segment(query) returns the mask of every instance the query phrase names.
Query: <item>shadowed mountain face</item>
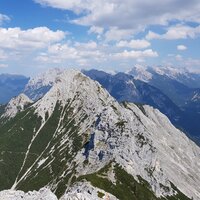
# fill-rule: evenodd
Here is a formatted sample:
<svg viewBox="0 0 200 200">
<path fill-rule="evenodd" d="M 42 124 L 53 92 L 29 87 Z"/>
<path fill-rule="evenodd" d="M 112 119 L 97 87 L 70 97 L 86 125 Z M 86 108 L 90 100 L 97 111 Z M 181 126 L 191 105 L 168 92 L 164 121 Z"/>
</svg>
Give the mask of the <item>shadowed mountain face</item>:
<svg viewBox="0 0 200 200">
<path fill-rule="evenodd" d="M 173 68 L 150 68 L 152 67 L 145 68 L 141 68 L 135 67 L 127 73 L 131 75 L 138 80 L 142 80 L 147 83 L 159 89 L 165 94 L 178 106 L 184 110 L 185 109 L 189 108 L 191 103 L 191 110 L 194 105 L 192 106 L 193 102 L 197 107 L 197 111 L 196 109 L 195 113 L 200 113 L 199 106 L 200 108 L 200 74 L 189 73 L 188 71 L 181 71 L 177 69 Z"/>
<path fill-rule="evenodd" d="M 89 71 L 83 71 L 83 73 L 90 77 L 92 79 L 97 81 L 115 98 L 120 102 L 126 101 L 128 102 L 132 102 L 140 104 L 145 104 L 153 106 L 154 108 L 158 108 L 158 109 L 169 117 L 172 121 L 176 121 L 180 119 L 181 110 L 165 95 L 158 89 L 142 81 L 133 79 L 133 76 L 123 73 L 118 73 L 115 75 L 108 74 L 102 71 L 95 70 L 91 70 Z"/>
<path fill-rule="evenodd" d="M 169 78 L 164 78 L 160 75 L 157 75 L 157 79 L 156 84 L 153 84 L 154 79 L 153 79 L 147 83 L 139 80 L 135 80 L 132 75 L 127 74 L 123 73 L 118 73 L 114 75 L 109 74 L 102 71 L 94 70 L 90 70 L 88 71 L 83 71 L 84 74 L 97 81 L 115 98 L 120 102 L 125 101 L 137 103 L 150 105 L 158 109 L 163 113 L 168 116 L 174 125 L 183 130 L 187 132 L 187 134 L 197 142 L 200 143 L 199 133 L 200 127 L 199 123 L 196 122 L 200 120 L 199 103 L 199 89 L 192 89 L 185 86 L 183 84 Z M 170 97 L 172 94 L 176 99 L 175 95 L 182 100 L 182 104 L 176 104 L 167 96 L 162 92 L 167 90 L 163 88 L 167 88 Z"/>
<path fill-rule="evenodd" d="M 0 103 L 2 104 L 6 103 L 13 97 L 18 95 L 23 91 L 26 84 L 27 84 L 29 80 L 30 79 L 24 76 L 19 75 L 1 74 L 0 77 Z"/>
<path fill-rule="evenodd" d="M 119 104 L 101 85 L 78 71 L 68 70 L 60 74 L 51 88 L 43 97 L 34 103 L 24 95 L 14 98 L 2 111 L 0 119 L 0 189 L 19 189 L 24 191 L 37 190 L 45 186 L 52 190 L 62 200 L 73 199 L 73 194 L 78 195 L 77 199 L 94 199 L 98 196 L 108 196 L 113 200 L 126 200 L 130 199 L 151 200 L 188 200 L 193 198 L 197 200 L 200 194 L 199 183 L 200 185 L 199 169 L 200 149 L 181 132 L 172 125 L 166 116 L 149 106 L 136 105 L 132 103 Z M 40 191 L 39 194 L 44 192 L 50 195 L 48 191 Z M 28 193 L 35 196 L 39 193 Z M 15 108 L 20 108 L 17 113 Z M 89 194 L 91 198 L 86 198 Z M 89 191 L 86 195 L 85 191 Z"/>
<path fill-rule="evenodd" d="M 200 74 L 198 73 L 194 73 L 187 71 L 189 70 L 184 69 L 169 67 L 162 67 L 164 66 L 156 67 L 150 67 L 134 66 L 132 69 L 127 72 L 127 73 L 132 75 L 137 79 L 142 80 L 146 82 L 149 82 L 159 80 L 164 83 L 165 82 L 171 81 L 173 80 L 180 84 L 182 84 L 182 88 L 184 86 L 188 88 L 200 88 Z"/>
<path fill-rule="evenodd" d="M 186 102 L 191 100 L 195 92 L 198 91 L 198 88 L 191 88 L 187 86 L 175 79 L 170 78 L 166 76 L 157 74 L 154 74 L 153 78 L 148 82 L 149 84 L 154 86 L 154 87 L 158 88 L 162 91 L 170 98 L 171 98 L 176 105 L 183 107 L 185 106 Z M 197 85 L 194 85 L 192 86 L 197 87 Z"/>
</svg>

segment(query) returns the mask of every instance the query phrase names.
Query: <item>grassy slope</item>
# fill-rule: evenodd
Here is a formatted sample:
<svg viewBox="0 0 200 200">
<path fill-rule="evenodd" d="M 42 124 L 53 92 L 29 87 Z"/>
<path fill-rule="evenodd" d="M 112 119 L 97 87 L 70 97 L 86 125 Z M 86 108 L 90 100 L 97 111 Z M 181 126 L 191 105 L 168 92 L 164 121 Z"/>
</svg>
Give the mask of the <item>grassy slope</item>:
<svg viewBox="0 0 200 200">
<path fill-rule="evenodd" d="M 30 109 L 26 111 L 18 114 L 16 117 L 9 121 L 5 124 L 0 122 L 0 161 L 1 159 L 0 166 L 0 190 L 10 188 L 14 181 L 19 171 L 25 156 L 26 151 L 29 144 L 33 135 L 33 131 L 35 127 L 37 129 L 40 125 L 40 120 L 34 115 L 33 114 L 33 110 L 32 112 Z M 24 117 L 26 115 L 29 117 Z"/>
<path fill-rule="evenodd" d="M 105 175 L 108 171 L 110 167 L 110 165 L 108 165 L 96 173 L 82 176 L 77 179 L 78 181 L 85 180 L 89 181 L 94 186 L 104 190 L 112 194 L 118 198 L 120 200 L 173 200 L 190 200 L 176 188 L 173 186 L 176 191 L 177 191 L 177 195 L 175 196 L 168 197 L 164 198 L 157 198 L 152 191 L 148 183 L 140 177 L 138 177 L 139 181 L 138 183 L 130 174 L 129 174 L 118 165 L 115 165 L 114 169 L 116 182 L 114 185 L 110 180 L 107 179 Z"/>
</svg>

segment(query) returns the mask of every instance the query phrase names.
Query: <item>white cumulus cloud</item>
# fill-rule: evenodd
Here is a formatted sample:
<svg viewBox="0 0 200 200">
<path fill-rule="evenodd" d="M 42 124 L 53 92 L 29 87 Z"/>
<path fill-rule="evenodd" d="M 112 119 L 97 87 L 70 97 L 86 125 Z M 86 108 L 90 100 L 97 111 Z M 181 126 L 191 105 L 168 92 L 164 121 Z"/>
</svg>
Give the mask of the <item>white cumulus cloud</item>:
<svg viewBox="0 0 200 200">
<path fill-rule="evenodd" d="M 116 46 L 119 47 L 127 47 L 135 49 L 143 49 L 148 47 L 152 44 L 148 41 L 143 39 L 144 40 L 137 40 L 125 41 L 123 40 L 117 43 Z"/>
<path fill-rule="evenodd" d="M 48 46 L 49 44 L 60 41 L 60 40 L 64 39 L 65 35 L 65 33 L 61 31 L 53 31 L 49 29 L 46 27 L 38 27 L 31 29 L 23 30 L 20 28 L 0 28 L 0 48 L 7 49 L 20 50 L 31 50 L 35 49 L 44 48 Z"/>
<path fill-rule="evenodd" d="M 132 34 L 134 33 L 133 30 L 129 29 L 119 29 L 116 27 L 111 27 L 105 34 L 105 40 L 108 41 L 118 41 L 122 39 L 127 39 L 131 38 Z"/>
<path fill-rule="evenodd" d="M 6 65 L 10 67 L 11 66 L 35 66 L 34 59 L 43 51 L 47 51 L 48 47 L 51 46 L 56 43 L 59 42 L 63 41 L 65 38 L 66 33 L 63 32 L 58 30 L 59 31 L 53 31 L 49 29 L 46 27 L 38 27 L 36 28 L 35 28 L 23 30 L 20 28 L 0 28 L 0 61 L 1 61 Z"/>
<path fill-rule="evenodd" d="M 101 27 L 93 26 L 89 29 L 88 33 L 91 33 L 89 34 L 93 33 L 101 35 L 103 33 L 104 29 Z"/>
<path fill-rule="evenodd" d="M 152 50 L 153 49 L 146 49 L 148 50 L 140 51 L 133 51 L 135 50 L 130 51 L 124 50 L 123 52 L 117 53 L 116 53 L 115 57 L 121 59 L 121 58 L 130 59 L 141 59 L 149 57 L 158 57 L 158 53 L 157 52 Z"/>
<path fill-rule="evenodd" d="M 183 51 L 188 49 L 187 48 L 185 45 L 178 45 L 177 48 L 177 50 Z"/>
<path fill-rule="evenodd" d="M 158 34 L 154 32 L 150 31 L 148 33 L 146 37 L 146 39 L 150 40 L 153 39 L 158 39 L 175 40 L 180 39 L 195 38 L 199 36 L 200 34 L 200 26 L 193 27 L 182 25 L 178 24 L 180 25 L 173 26 L 168 28 L 168 30 L 163 34 Z"/>
<path fill-rule="evenodd" d="M 174 20 L 200 22 L 200 0 L 167 0 L 163 1 L 157 0 L 142 0 L 123 0 L 125 1 L 117 0 L 65 0 L 36 0 L 34 1 L 43 5 L 61 9 L 70 10 L 76 13 L 81 14 L 74 22 L 78 24 L 108 28 L 112 27 L 116 27 L 119 29 L 142 29 L 150 25 L 166 25 L 170 21 Z"/>
<path fill-rule="evenodd" d="M 65 44 L 58 43 L 51 45 L 46 52 L 41 53 L 40 55 L 36 57 L 36 61 L 42 62 L 45 63 L 60 63 L 58 64 L 67 63 L 73 63 L 77 66 L 84 64 L 90 64 L 95 63 L 99 61 L 102 61 L 104 57 L 105 56 L 103 51 L 97 46 L 96 42 L 92 41 L 85 43 L 77 43 L 79 42 L 71 43 L 63 43 Z"/>
</svg>

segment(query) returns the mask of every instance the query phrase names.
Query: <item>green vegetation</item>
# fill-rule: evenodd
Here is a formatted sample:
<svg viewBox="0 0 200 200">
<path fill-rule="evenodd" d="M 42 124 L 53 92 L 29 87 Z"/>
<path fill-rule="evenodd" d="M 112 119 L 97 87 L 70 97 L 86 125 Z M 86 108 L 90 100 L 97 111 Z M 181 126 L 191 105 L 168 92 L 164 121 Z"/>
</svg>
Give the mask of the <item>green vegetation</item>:
<svg viewBox="0 0 200 200">
<path fill-rule="evenodd" d="M 145 182 L 139 183 L 130 175 L 123 170 L 122 168 L 117 165 L 115 165 L 114 169 L 116 181 L 116 185 L 102 175 L 105 174 L 106 168 L 108 168 L 108 166 L 107 166 L 98 172 L 93 174 L 83 176 L 78 179 L 85 179 L 90 182 L 94 186 L 104 190 L 112 194 L 121 200 L 157 200 L 157 199 L 153 193 L 146 184 Z"/>
<path fill-rule="evenodd" d="M 102 198 L 106 195 L 105 194 L 99 191 L 96 193 L 98 193 L 98 197 L 101 198 Z"/>
<path fill-rule="evenodd" d="M 120 129 L 121 129 L 121 133 L 124 131 L 125 125 L 127 122 L 128 121 L 122 120 L 118 121 L 115 125 Z"/>
<path fill-rule="evenodd" d="M 37 189 L 37 190 L 45 185 L 53 183 L 59 182 L 55 192 L 57 196 L 61 196 L 65 191 L 69 180 L 71 176 L 75 173 L 74 169 L 75 165 L 69 166 L 77 152 L 79 150 L 82 148 L 82 137 L 78 135 L 79 129 L 78 125 L 73 118 L 73 114 L 72 109 L 69 104 L 63 108 L 58 103 L 51 117 L 47 119 L 46 123 L 40 131 L 38 135 L 35 139 L 31 147 L 30 152 L 37 154 L 40 156 L 36 163 L 34 165 L 32 161 L 31 174 L 26 177 L 18 186 L 19 189 L 26 191 Z M 48 158 L 42 165 L 38 167 L 38 162 L 44 158 Z M 68 171 L 68 175 L 62 178 L 62 173 L 67 174 Z M 68 142 L 72 140 L 72 145 Z"/>
<path fill-rule="evenodd" d="M 58 196 L 62 195 L 66 189 L 69 180 L 75 171 L 74 172 L 75 165 L 71 163 L 77 152 L 82 148 L 83 142 L 82 134 L 79 136 L 79 123 L 77 124 L 73 118 L 74 114 L 70 104 L 73 101 L 69 101 L 67 105 L 63 108 L 58 102 L 53 113 L 49 118 L 48 114 L 45 115 L 46 121 L 43 127 L 41 127 L 41 119 L 34 113 L 34 109 L 28 108 L 24 111 L 19 113 L 12 119 L 0 124 L 0 190 L 7 189 L 12 186 L 17 176 L 19 180 L 27 170 L 27 169 L 31 167 L 31 171 L 25 176 L 27 177 L 18 183 L 17 188 L 24 191 L 37 190 L 45 185 L 54 183 L 60 181 L 55 191 Z M 21 169 L 26 153 L 32 140 L 32 144 L 26 158 L 26 161 Z M 87 119 L 86 114 L 80 121 L 80 123 Z M 45 160 L 42 164 L 38 165 L 40 160 Z M 69 174 L 62 178 L 62 173 Z M 34 139 L 34 135 L 38 130 L 38 134 Z M 71 141 L 72 145 L 68 142 Z"/>
<path fill-rule="evenodd" d="M 5 105 L 1 105 L 0 103 L 0 116 L 3 114 L 5 109 Z"/>
<path fill-rule="evenodd" d="M 110 169 L 111 165 L 112 164 L 109 164 L 103 168 L 99 171 L 93 174 L 85 175 L 78 178 L 77 181 L 85 180 L 90 181 L 92 185 L 112 194 L 118 198 L 120 200 L 173 200 L 191 200 L 175 188 L 174 188 L 178 193 L 176 196 L 164 198 L 157 198 L 152 191 L 150 186 L 147 181 L 146 181 L 139 176 L 138 177 L 139 182 L 137 181 L 129 174 L 118 165 L 116 163 L 113 170 L 115 174 L 116 184 L 113 183 L 105 177 L 105 173 Z"/>
<path fill-rule="evenodd" d="M 186 196 L 179 190 L 177 190 L 179 189 L 175 187 L 173 183 L 171 183 L 172 188 L 178 193 L 174 196 L 167 197 L 168 200 L 192 200 Z"/>
<path fill-rule="evenodd" d="M 14 118 L 10 120 L 5 124 L 6 123 L 0 123 L 0 159 L 1 160 L 0 165 L 0 190 L 7 189 L 11 187 L 19 172 L 23 162 L 29 143 L 30 144 L 33 134 L 35 128 L 37 130 L 40 125 L 40 121 L 41 121 L 38 117 L 33 114 L 33 110 L 29 109 L 25 111 L 20 113 Z M 31 156 L 34 157 L 34 155 Z"/>
</svg>

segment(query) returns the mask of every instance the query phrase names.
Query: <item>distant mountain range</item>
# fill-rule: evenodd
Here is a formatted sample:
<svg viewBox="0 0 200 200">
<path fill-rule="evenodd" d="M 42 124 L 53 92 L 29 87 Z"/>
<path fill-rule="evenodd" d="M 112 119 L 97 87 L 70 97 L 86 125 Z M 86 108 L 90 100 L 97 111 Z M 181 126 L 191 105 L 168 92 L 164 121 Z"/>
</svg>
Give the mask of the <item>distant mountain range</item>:
<svg viewBox="0 0 200 200">
<path fill-rule="evenodd" d="M 43 197 L 49 200 L 84 200 L 95 200 L 99 199 L 122 200 L 136 199 L 141 200 L 199 200 L 200 192 L 200 148 L 182 132 L 174 127 L 166 116 L 157 109 L 147 105 L 137 104 L 123 101 L 123 97 L 131 97 L 129 101 L 135 96 L 144 103 L 149 95 L 148 101 L 160 106 L 168 102 L 171 110 L 175 105 L 170 99 L 154 87 L 140 81 L 135 81 L 132 76 L 121 73 L 112 76 L 99 72 L 100 79 L 105 80 L 105 85 L 110 85 L 109 92 L 118 97 L 122 103 L 117 102 L 102 85 L 77 70 L 66 70 L 54 76 L 48 73 L 42 79 L 38 79 L 43 90 L 38 90 L 38 87 L 32 87 L 31 97 L 38 100 L 33 101 L 23 93 L 12 99 L 6 106 L 0 106 L 0 191 L 0 199 L 12 197 L 12 200 L 24 199 L 39 199 Z M 40 91 L 38 97 L 34 93 Z M 30 86 L 33 81 L 29 81 Z M 121 90 L 123 95 L 119 95 Z M 33 84 L 37 85 L 38 81 Z M 160 98 L 159 102 L 156 98 Z"/>
<path fill-rule="evenodd" d="M 177 69 L 171 68 L 166 68 L 162 67 L 158 68 L 147 68 L 135 67 L 131 69 L 133 70 L 128 71 L 128 74 L 131 74 L 135 79 L 144 81 L 153 86 L 159 89 L 171 99 L 175 103 L 179 106 L 185 107 L 188 103 L 192 102 L 195 97 L 200 96 L 200 74 L 191 73 L 187 71 L 181 71 Z"/>
<path fill-rule="evenodd" d="M 139 66 L 135 66 L 125 73 L 127 73 L 133 75 L 135 78 L 141 80 L 145 82 L 153 82 L 153 80 L 156 80 L 159 76 L 164 78 L 162 78 L 163 82 L 165 79 L 166 78 L 171 80 L 175 80 L 180 83 L 190 88 L 200 88 L 200 73 L 197 73 L 191 72 L 185 69 L 173 67 L 162 67 L 164 66 L 156 67 L 149 67 Z"/>
<path fill-rule="evenodd" d="M 0 104 L 4 104 L 8 102 L 11 98 L 18 95 L 23 91 L 26 84 L 27 84 L 29 80 L 30 79 L 26 77 L 21 75 L 2 74 L 1 74 L 0 77 Z"/>
</svg>

